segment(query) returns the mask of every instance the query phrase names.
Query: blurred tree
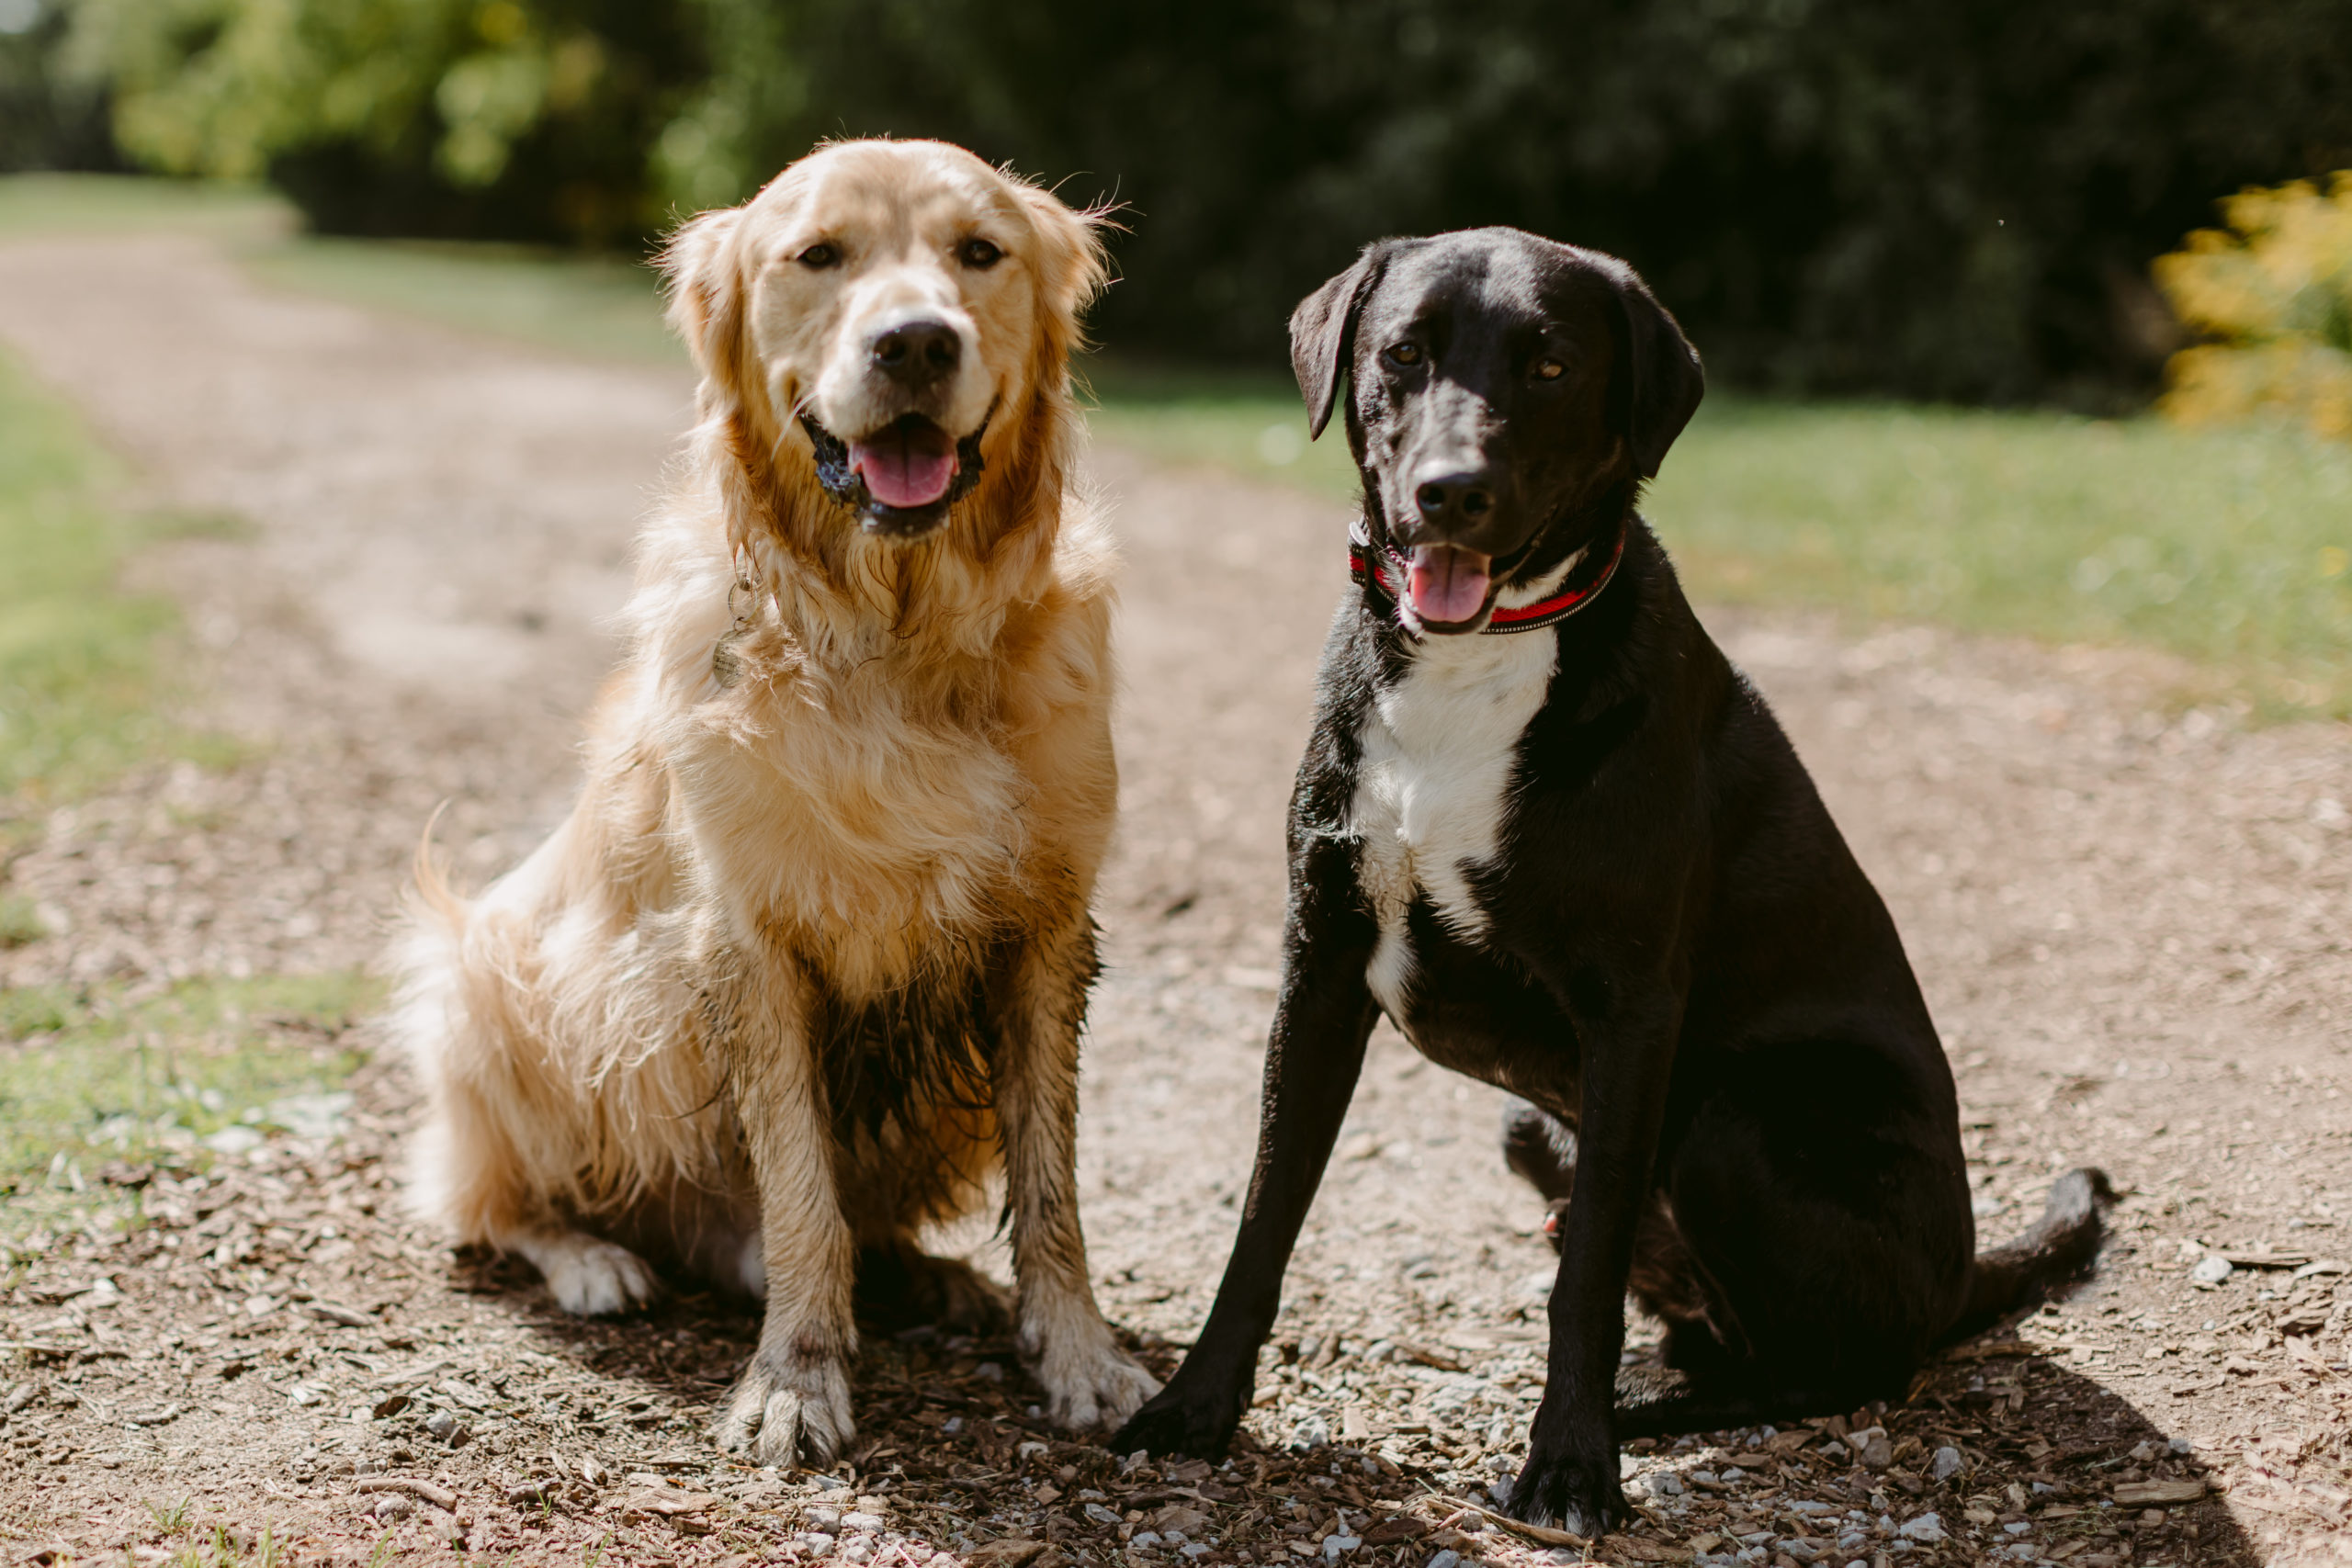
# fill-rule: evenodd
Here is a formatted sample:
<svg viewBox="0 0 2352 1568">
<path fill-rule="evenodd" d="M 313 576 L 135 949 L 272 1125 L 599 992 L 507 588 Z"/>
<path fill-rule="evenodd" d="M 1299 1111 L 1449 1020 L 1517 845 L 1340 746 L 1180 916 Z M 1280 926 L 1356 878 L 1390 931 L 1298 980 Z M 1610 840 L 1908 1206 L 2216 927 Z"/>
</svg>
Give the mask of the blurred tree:
<svg viewBox="0 0 2352 1568">
<path fill-rule="evenodd" d="M 652 0 L 77 0 L 72 51 L 85 73 L 111 84 L 118 136 L 134 158 L 170 172 L 243 178 L 267 175 L 329 231 L 471 235 L 606 243 L 638 239 L 660 220 L 644 153 L 702 70 L 697 38 L 677 7 Z"/>
<path fill-rule="evenodd" d="M 0 0 L 0 172 L 43 170 L 114 171 L 125 166 L 110 131 L 107 101 L 101 84 L 74 80 L 57 67 L 67 28 L 66 13 L 45 0 Z"/>
<path fill-rule="evenodd" d="M 737 200 L 824 135 L 939 135 L 1131 209 L 1120 283 L 1097 316 L 1105 341 L 1140 352 L 1279 362 L 1289 306 L 1375 235 L 1506 222 L 1624 254 L 1647 273 L 1726 379 L 1767 387 L 1988 400 L 2052 398 L 2096 403 L 2144 393 L 2180 335 L 2146 265 L 2204 219 L 2215 193 L 2352 165 L 2352 0 L 1981 0 L 1934 7 L 1879 0 L 78 0 L 86 59 L 115 85 L 125 146 L 164 168 L 267 170 L 326 228 L 622 240 L 658 226 L 662 213 Z"/>
<path fill-rule="evenodd" d="M 1137 0 L 1112 7 L 1063 0 L 699 0 L 714 43 L 712 80 L 663 143 L 662 178 L 687 206 L 742 193 L 822 133 L 940 134 L 1134 207 L 1121 283 L 1100 317 L 1112 342 L 1170 352 L 1271 357 L 1290 304 L 1375 235 L 1504 221 L 1621 253 L 1639 265 L 1691 327 L 1719 371 L 1747 383 L 1998 400 L 2052 395 L 2094 399 L 2152 378 L 2176 332 L 2145 264 L 2201 218 L 2216 190 L 2332 167 L 2352 156 L 2352 0 L 1982 0 L 1939 8 L 1861 0 Z"/>
</svg>

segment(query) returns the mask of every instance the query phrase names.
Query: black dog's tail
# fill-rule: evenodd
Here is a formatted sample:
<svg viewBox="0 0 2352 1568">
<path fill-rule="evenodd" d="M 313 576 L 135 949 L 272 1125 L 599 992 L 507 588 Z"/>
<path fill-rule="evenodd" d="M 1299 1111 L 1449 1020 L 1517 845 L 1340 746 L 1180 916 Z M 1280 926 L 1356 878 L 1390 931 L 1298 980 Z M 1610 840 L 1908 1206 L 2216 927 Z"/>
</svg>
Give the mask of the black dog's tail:
<svg viewBox="0 0 2352 1568">
<path fill-rule="evenodd" d="M 2086 1273 L 2096 1260 L 2104 1236 L 2104 1212 L 2116 1201 L 2116 1193 L 2104 1171 L 2080 1167 L 2058 1178 L 2050 1190 L 2041 1218 L 2011 1242 L 1978 1255 L 1973 1263 L 1968 1292 L 1962 1311 L 1939 1343 L 1953 1344 L 1976 1335 L 2009 1313 L 2038 1303 L 2062 1286 Z"/>
</svg>

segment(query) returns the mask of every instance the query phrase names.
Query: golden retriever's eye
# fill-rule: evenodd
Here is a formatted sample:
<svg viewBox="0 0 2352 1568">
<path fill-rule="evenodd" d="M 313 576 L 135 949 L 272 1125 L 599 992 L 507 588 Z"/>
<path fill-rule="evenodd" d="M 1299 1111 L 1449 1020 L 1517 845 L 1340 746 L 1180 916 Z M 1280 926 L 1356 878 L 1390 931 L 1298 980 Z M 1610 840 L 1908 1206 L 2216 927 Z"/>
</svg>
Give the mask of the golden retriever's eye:
<svg viewBox="0 0 2352 1568">
<path fill-rule="evenodd" d="M 805 249 L 796 258 L 801 265 L 812 270 L 822 270 L 835 265 L 841 259 L 838 248 L 831 243 L 820 242 Z"/>
<path fill-rule="evenodd" d="M 999 246 L 983 238 L 974 237 L 965 240 L 957 250 L 957 258 L 964 266 L 976 270 L 986 270 L 995 265 L 1001 258 L 1003 254 Z"/>
<path fill-rule="evenodd" d="M 1417 344 L 1408 342 L 1395 344 L 1386 351 L 1386 357 L 1392 364 L 1401 367 L 1411 367 L 1419 364 L 1424 357 L 1422 351 Z"/>
<path fill-rule="evenodd" d="M 1532 368 L 1532 375 L 1540 380 L 1552 381 L 1559 379 L 1565 373 L 1566 367 L 1563 363 L 1555 359 L 1547 358 L 1537 361 Z"/>
</svg>

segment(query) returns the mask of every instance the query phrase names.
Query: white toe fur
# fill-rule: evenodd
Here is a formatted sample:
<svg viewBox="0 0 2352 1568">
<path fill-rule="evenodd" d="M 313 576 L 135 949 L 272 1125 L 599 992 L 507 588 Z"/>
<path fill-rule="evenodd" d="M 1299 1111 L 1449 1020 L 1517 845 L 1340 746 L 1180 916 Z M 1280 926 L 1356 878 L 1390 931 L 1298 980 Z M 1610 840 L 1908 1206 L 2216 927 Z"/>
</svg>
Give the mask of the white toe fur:
<svg viewBox="0 0 2352 1568">
<path fill-rule="evenodd" d="M 1091 1303 L 1071 1303 L 1052 1313 L 1026 1314 L 1019 1339 L 1033 1373 L 1048 1394 L 1047 1416 L 1065 1429 L 1082 1432 L 1116 1427 L 1161 1388 L 1159 1382 L 1120 1348 Z"/>
<path fill-rule="evenodd" d="M 520 1237 L 510 1247 L 539 1269 L 558 1305 L 567 1313 L 583 1316 L 613 1315 L 639 1308 L 650 1302 L 655 1291 L 654 1276 L 646 1263 L 628 1249 L 575 1231 Z"/>
</svg>

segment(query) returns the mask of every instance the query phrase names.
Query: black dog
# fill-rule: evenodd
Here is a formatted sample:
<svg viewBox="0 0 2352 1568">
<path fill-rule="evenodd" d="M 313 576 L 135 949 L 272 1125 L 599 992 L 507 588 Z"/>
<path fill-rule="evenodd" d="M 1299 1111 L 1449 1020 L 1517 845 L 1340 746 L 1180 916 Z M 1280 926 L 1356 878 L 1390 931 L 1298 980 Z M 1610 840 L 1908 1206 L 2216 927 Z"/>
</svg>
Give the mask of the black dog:
<svg viewBox="0 0 2352 1568">
<path fill-rule="evenodd" d="M 2024 1241 L 1977 1258 L 1951 1075 L 1894 925 L 1765 704 L 1699 626 L 1634 501 L 1702 399 L 1701 364 L 1675 321 L 1624 263 L 1505 229 L 1374 244 L 1293 316 L 1293 361 L 1317 435 L 1347 376 L 1346 431 L 1363 481 L 1355 593 L 1335 617 L 1321 664 L 1317 720 L 1292 797 L 1284 973 L 1267 1058 L 1260 1149 L 1237 1245 L 1204 1332 L 1176 1378 L 1114 1439 L 1119 1450 L 1221 1453 L 1250 1400 L 1257 1353 L 1275 1318 L 1284 1268 L 1349 1102 L 1376 1011 L 1385 1011 L 1425 1055 L 1523 1098 L 1506 1141 L 1512 1164 L 1565 1208 L 1545 1393 L 1510 1506 L 1523 1518 L 1594 1535 L 1624 1519 L 1616 1438 L 1824 1413 L 1896 1396 L 1928 1351 L 2079 1269 L 2096 1255 L 2105 1179 L 2086 1170 L 2061 1180 L 2044 1219 Z M 1667 1374 L 1618 1407 L 1627 1286 L 1669 1325 Z"/>
</svg>

